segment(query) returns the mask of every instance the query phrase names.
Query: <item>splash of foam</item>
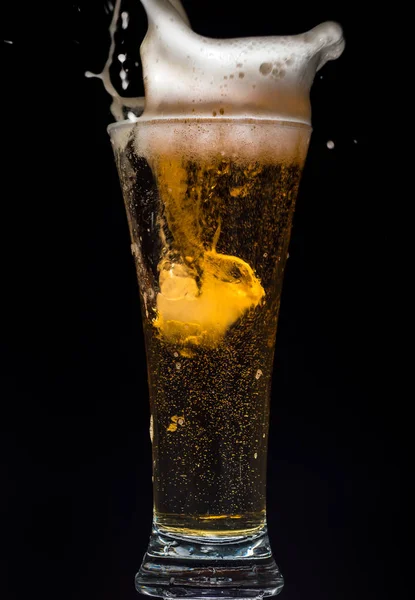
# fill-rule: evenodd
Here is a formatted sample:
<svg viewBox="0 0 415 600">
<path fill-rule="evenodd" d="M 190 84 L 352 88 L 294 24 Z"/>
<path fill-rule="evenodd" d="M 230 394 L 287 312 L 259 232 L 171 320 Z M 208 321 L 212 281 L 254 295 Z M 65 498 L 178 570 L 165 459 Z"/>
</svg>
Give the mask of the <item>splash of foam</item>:
<svg viewBox="0 0 415 600">
<path fill-rule="evenodd" d="M 116 0 L 110 28 L 111 45 L 107 61 L 102 72 L 98 74 L 87 72 L 87 76 L 100 78 L 113 100 L 111 111 L 118 122 L 132 115 L 134 120 L 143 113 L 144 118 L 207 117 L 271 118 L 310 124 L 311 116 L 309 93 L 316 72 L 328 61 L 338 58 L 345 48 L 341 27 L 335 22 L 326 22 L 301 35 L 239 38 L 218 40 L 202 36 L 192 31 L 188 18 L 180 0 L 140 0 L 148 16 L 148 31 L 141 45 L 141 53 L 146 97 L 128 98 L 120 96 L 111 82 L 110 71 L 115 50 L 115 35 L 120 15 L 121 0 Z M 129 26 L 128 13 L 122 12 L 121 17 L 123 30 Z M 121 74 L 123 90 L 129 86 L 126 75 L 122 68 Z"/>
<path fill-rule="evenodd" d="M 326 22 L 301 35 L 239 38 L 219 40 L 200 36 L 192 30 L 180 10 L 170 0 L 141 0 L 148 16 L 148 31 L 141 47 L 146 99 L 144 117 L 151 118 L 166 118 L 191 116 L 204 117 L 212 116 L 270 118 L 307 123 L 311 120 L 309 93 L 315 74 L 326 62 L 337 58 L 343 52 L 344 42 L 340 26 L 333 22 Z"/>
</svg>

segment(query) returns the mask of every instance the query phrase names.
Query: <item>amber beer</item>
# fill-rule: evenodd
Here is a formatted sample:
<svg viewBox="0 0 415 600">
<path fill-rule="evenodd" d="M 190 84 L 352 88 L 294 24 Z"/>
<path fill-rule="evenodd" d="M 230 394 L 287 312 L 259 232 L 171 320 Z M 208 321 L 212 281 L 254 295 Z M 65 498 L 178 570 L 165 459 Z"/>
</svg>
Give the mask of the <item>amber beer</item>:
<svg viewBox="0 0 415 600">
<path fill-rule="evenodd" d="M 266 473 L 270 392 L 278 311 L 296 196 L 311 130 L 304 125 L 243 121 L 213 121 L 146 121 L 114 127 L 111 133 L 129 221 L 140 289 L 149 378 L 154 490 L 154 523 L 161 532 L 206 538 L 222 538 L 255 533 L 264 528 L 266 512 Z"/>
</svg>

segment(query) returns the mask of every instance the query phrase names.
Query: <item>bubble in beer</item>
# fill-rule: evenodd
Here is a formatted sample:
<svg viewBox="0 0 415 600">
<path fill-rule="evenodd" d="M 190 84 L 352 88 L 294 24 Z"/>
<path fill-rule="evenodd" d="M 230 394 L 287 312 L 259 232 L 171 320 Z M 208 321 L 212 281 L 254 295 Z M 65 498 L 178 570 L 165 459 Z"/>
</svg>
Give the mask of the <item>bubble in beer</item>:
<svg viewBox="0 0 415 600">
<path fill-rule="evenodd" d="M 266 75 L 268 75 L 272 70 L 272 64 L 270 63 L 262 63 L 260 67 L 260 70 L 261 74 Z"/>
</svg>

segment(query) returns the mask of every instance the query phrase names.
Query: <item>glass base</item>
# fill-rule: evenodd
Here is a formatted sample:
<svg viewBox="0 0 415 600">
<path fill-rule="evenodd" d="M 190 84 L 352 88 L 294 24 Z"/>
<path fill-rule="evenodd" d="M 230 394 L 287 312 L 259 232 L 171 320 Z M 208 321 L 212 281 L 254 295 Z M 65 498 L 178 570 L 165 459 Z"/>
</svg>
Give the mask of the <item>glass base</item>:
<svg viewBox="0 0 415 600">
<path fill-rule="evenodd" d="M 237 536 L 226 538 L 205 537 L 201 538 L 182 536 L 178 534 L 165 533 L 154 525 L 148 548 L 139 571 L 135 579 L 135 586 L 138 592 L 146 595 L 167 598 L 218 599 L 253 598 L 258 599 L 278 594 L 283 589 L 284 581 L 271 552 L 266 528 L 250 536 Z"/>
</svg>

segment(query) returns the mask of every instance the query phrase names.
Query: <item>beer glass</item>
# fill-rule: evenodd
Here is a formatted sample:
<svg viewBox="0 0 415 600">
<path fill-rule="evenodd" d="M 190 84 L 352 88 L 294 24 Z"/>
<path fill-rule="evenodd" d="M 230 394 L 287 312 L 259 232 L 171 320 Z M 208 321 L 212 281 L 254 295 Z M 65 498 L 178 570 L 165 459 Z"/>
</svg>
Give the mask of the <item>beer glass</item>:
<svg viewBox="0 0 415 600">
<path fill-rule="evenodd" d="M 308 124 L 272 119 L 212 118 L 145 118 L 113 124 L 109 129 L 126 208 L 138 279 L 147 359 L 151 414 L 150 433 L 152 445 L 154 510 L 150 542 L 136 580 L 136 588 L 141 593 L 169 598 L 254 598 L 273 595 L 281 591 L 284 581 L 271 552 L 266 527 L 266 475 L 270 393 L 278 313 L 294 207 L 311 130 Z"/>
</svg>

